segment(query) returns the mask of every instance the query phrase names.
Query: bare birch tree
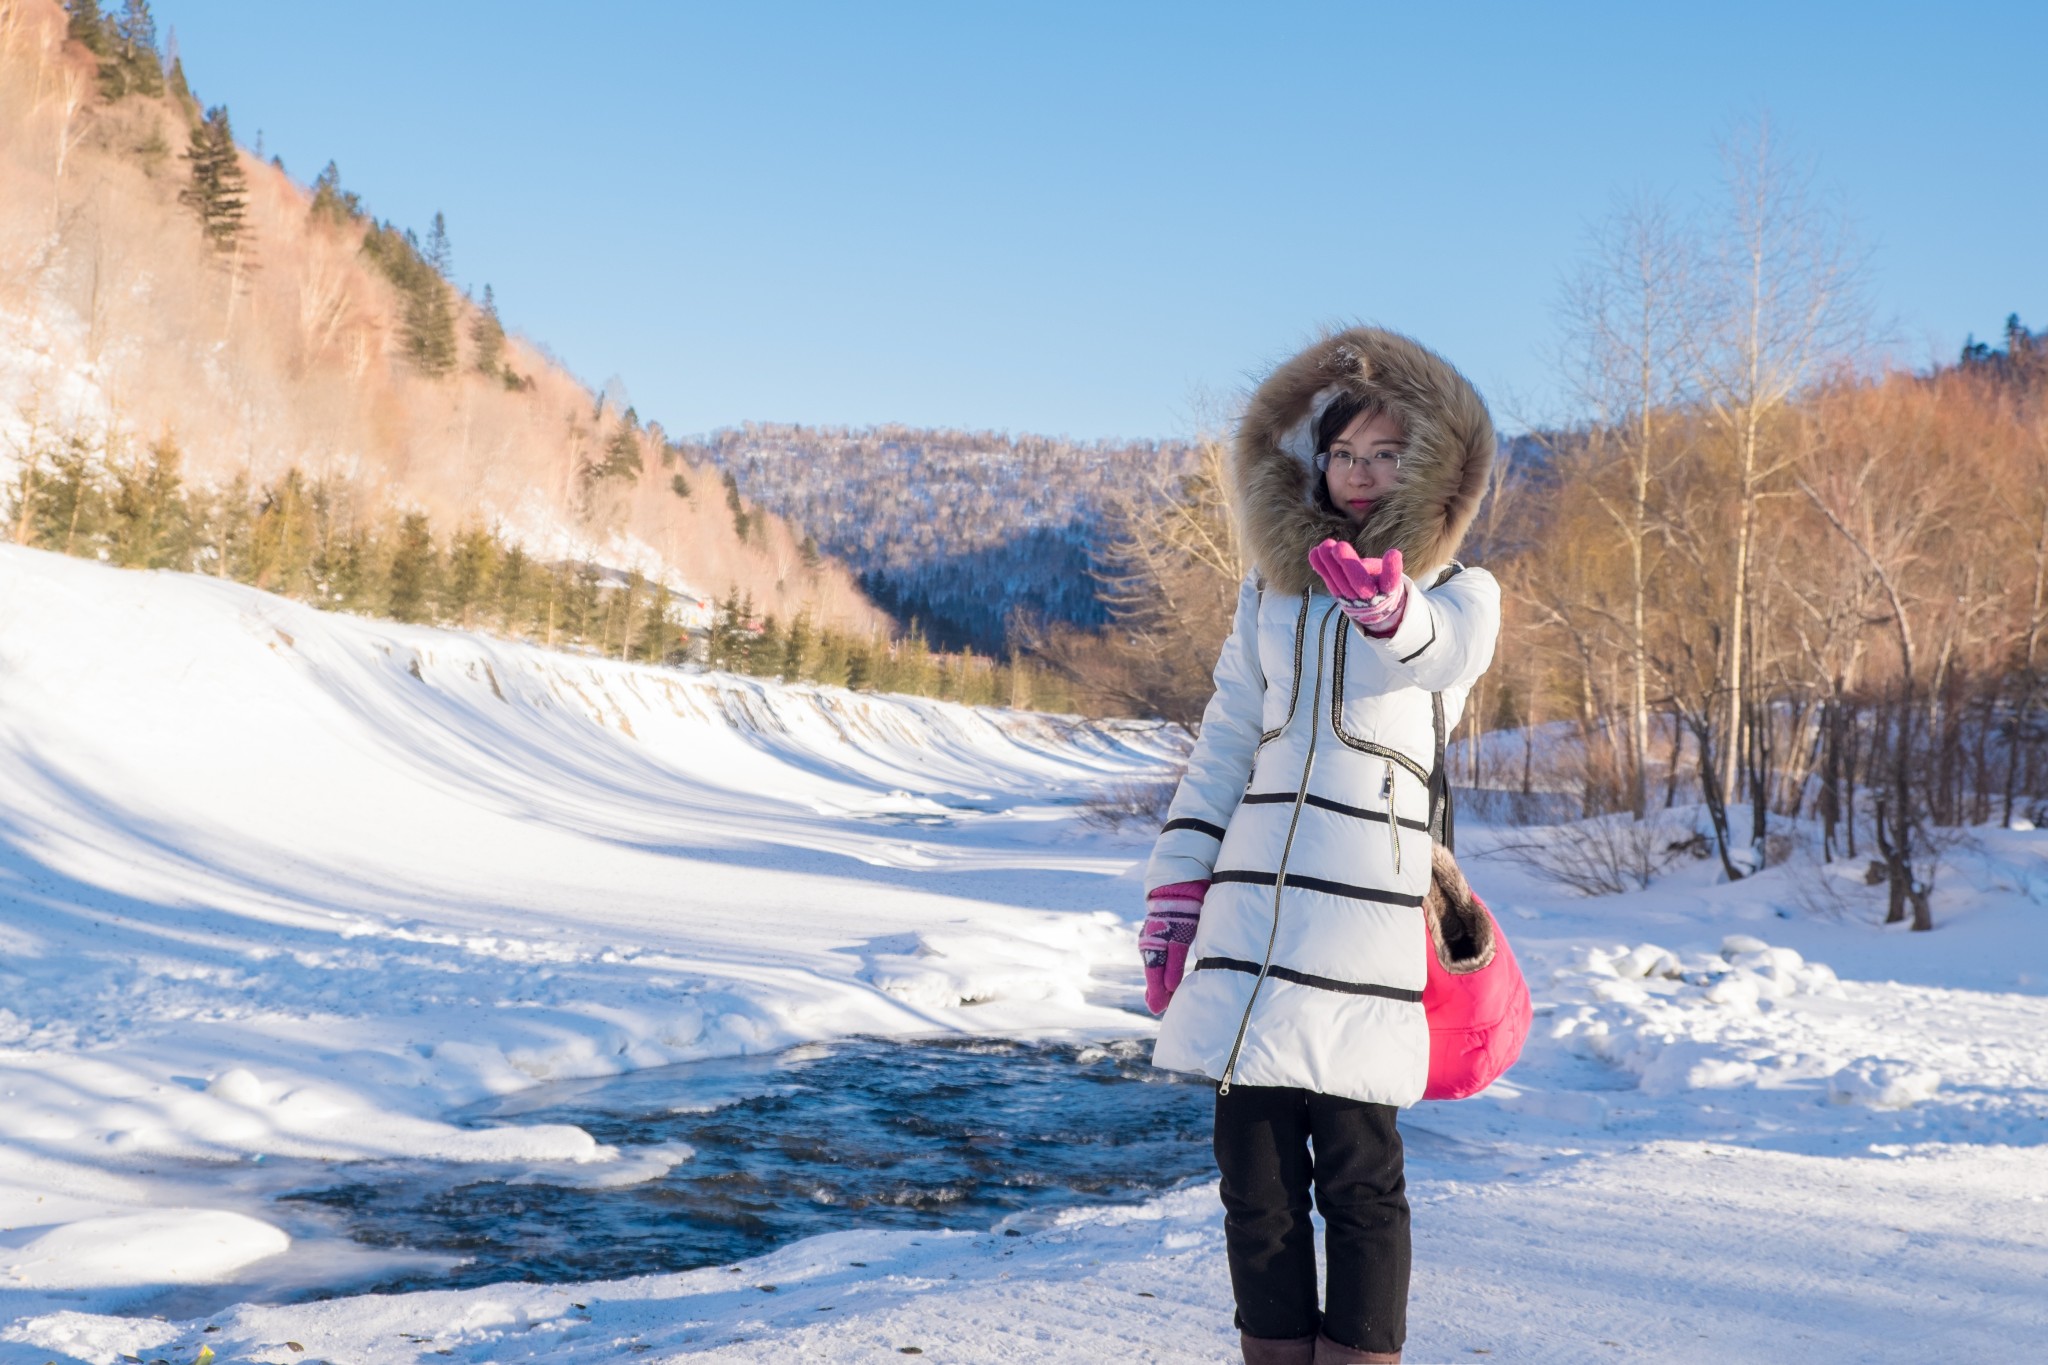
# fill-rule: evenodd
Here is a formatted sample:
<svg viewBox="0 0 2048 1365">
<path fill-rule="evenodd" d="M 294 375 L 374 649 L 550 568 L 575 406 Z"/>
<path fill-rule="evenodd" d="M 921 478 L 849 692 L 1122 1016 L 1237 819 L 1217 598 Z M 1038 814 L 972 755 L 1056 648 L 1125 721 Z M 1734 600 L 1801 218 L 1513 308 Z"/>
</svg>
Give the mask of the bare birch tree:
<svg viewBox="0 0 2048 1365">
<path fill-rule="evenodd" d="M 1866 320 L 1858 264 L 1844 227 L 1816 197 L 1811 169 L 1787 158 L 1777 145 L 1768 121 L 1761 119 L 1733 136 L 1722 148 L 1729 217 L 1706 260 L 1712 315 L 1691 356 L 1692 376 L 1725 445 L 1736 517 L 1732 561 L 1726 567 L 1732 595 L 1725 627 L 1726 737 L 1721 758 L 1723 791 L 1734 791 L 1749 694 L 1750 621 L 1759 502 L 1771 483 L 1789 467 L 1794 454 L 1778 428 L 1788 403 L 1861 338 Z M 1764 857 L 1763 810 L 1756 810 L 1753 837 L 1758 866 Z"/>
<path fill-rule="evenodd" d="M 1886 612 L 1879 620 L 1890 627 L 1899 656 L 1898 701 L 1889 772 L 1877 802 L 1876 836 L 1885 860 L 1889 885 L 1888 923 L 1902 920 L 1910 903 L 1914 930 L 1932 928 L 1929 894 L 1931 871 L 1922 876 L 1914 861 L 1926 844 L 1924 780 L 1916 780 L 1918 702 L 1929 681 L 1928 636 L 1955 616 L 1956 593 L 1938 553 L 1938 538 L 1953 533 L 1956 524 L 1943 479 L 1928 476 L 1939 461 L 1920 425 L 1893 406 L 1889 410 L 1851 412 L 1839 424 L 1825 425 L 1795 474 L 1796 488 L 1864 565 Z"/>
<path fill-rule="evenodd" d="M 1626 612 L 1620 623 L 1629 657 L 1626 784 L 1631 812 L 1640 821 L 1647 809 L 1646 763 L 1649 746 L 1649 590 L 1656 530 L 1652 496 L 1663 460 L 1663 426 L 1684 395 L 1688 353 L 1695 351 L 1699 312 L 1694 291 L 1693 247 L 1676 228 L 1667 206 L 1653 199 L 1639 199 L 1622 206 L 1594 230 L 1584 260 L 1567 285 L 1560 304 L 1567 335 L 1565 367 L 1591 420 L 1583 443 L 1594 464 L 1612 464 L 1622 475 L 1620 496 L 1612 496 L 1596 481 L 1588 487 L 1619 538 L 1628 562 Z"/>
</svg>

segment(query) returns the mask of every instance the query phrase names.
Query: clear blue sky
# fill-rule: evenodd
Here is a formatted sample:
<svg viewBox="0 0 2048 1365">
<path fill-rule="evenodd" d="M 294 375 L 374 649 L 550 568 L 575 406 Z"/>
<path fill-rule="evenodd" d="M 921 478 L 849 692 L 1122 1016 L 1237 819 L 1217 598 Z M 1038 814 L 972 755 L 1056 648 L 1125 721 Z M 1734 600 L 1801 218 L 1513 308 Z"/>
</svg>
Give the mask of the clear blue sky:
<svg viewBox="0 0 2048 1365">
<path fill-rule="evenodd" d="M 1648 189 L 1689 207 L 1714 194 L 1717 138 L 1762 109 L 1839 197 L 1870 250 L 1872 299 L 1915 364 L 1997 331 L 2009 311 L 2048 323 L 2048 4 L 1169 4 L 397 3 L 299 4 L 157 0 L 202 100 L 229 104 L 237 131 L 308 181 L 330 157 L 376 215 L 420 230 L 446 212 L 459 283 L 493 286 L 509 326 L 545 344 L 588 382 L 622 378 L 642 415 L 692 433 L 749 419 L 936 424 L 1095 436 L 1180 435 L 1324 322 L 1365 319 L 1411 331 L 1469 371 L 1510 428 L 1563 410 L 1547 361 L 1559 278 L 1616 196 Z"/>
</svg>

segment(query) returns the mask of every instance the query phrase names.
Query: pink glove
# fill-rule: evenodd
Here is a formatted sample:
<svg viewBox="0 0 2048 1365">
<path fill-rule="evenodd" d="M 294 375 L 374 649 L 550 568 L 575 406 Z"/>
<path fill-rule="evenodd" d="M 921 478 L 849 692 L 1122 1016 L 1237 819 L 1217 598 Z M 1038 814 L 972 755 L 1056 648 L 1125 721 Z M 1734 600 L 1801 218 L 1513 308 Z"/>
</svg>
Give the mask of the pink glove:
<svg viewBox="0 0 2048 1365">
<path fill-rule="evenodd" d="M 1146 1004 L 1154 1014 L 1162 1014 L 1184 975 L 1186 956 L 1193 941 L 1208 883 L 1200 881 L 1161 886 L 1148 895 L 1148 916 L 1141 932 L 1139 943 L 1146 979 Z"/>
<path fill-rule="evenodd" d="M 1400 625 L 1408 598 L 1407 583 L 1402 571 L 1402 553 L 1398 548 L 1390 550 L 1383 559 L 1361 558 L 1350 544 L 1328 538 L 1309 552 L 1309 561 L 1343 611 L 1365 633 L 1378 637 L 1391 636 Z"/>
</svg>

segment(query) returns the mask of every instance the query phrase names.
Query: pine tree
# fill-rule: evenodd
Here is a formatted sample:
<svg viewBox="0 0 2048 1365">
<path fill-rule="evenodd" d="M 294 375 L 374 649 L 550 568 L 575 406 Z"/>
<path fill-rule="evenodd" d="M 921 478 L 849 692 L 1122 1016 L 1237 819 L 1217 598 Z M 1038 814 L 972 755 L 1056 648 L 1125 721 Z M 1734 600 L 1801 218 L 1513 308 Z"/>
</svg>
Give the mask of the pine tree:
<svg viewBox="0 0 2048 1365">
<path fill-rule="evenodd" d="M 792 620 L 782 643 L 782 652 L 777 671 L 787 681 L 798 681 L 808 676 L 812 635 L 809 613 L 805 610 L 798 613 Z"/>
<path fill-rule="evenodd" d="M 321 605 L 330 609 L 370 614 L 382 606 L 380 588 L 386 579 L 380 567 L 385 547 L 371 531 L 362 527 L 356 527 L 333 539 L 322 562 L 327 591 Z"/>
<path fill-rule="evenodd" d="M 758 671 L 758 644 L 765 633 L 757 621 L 751 591 L 742 594 L 736 629 L 734 670 L 752 675 Z"/>
<path fill-rule="evenodd" d="M 49 471 L 41 480 L 31 517 L 30 544 L 70 555 L 91 553 L 105 530 L 111 507 L 101 462 L 85 439 L 75 434 L 65 439 L 53 453 Z"/>
<path fill-rule="evenodd" d="M 314 180 L 312 201 L 309 211 L 310 216 L 327 219 L 341 226 L 360 220 L 362 213 L 359 196 L 341 188 L 337 164 L 331 159 Z"/>
<path fill-rule="evenodd" d="M 669 485 L 673 493 L 680 498 L 687 500 L 692 496 L 692 489 L 688 479 L 683 473 L 677 472 L 672 477 Z"/>
<path fill-rule="evenodd" d="M 759 632 L 750 643 L 747 672 L 762 677 L 778 676 L 784 653 L 782 634 L 777 618 L 771 613 L 764 618 Z"/>
<path fill-rule="evenodd" d="M 707 655 L 708 666 L 714 669 L 729 671 L 735 670 L 738 655 L 737 641 L 741 631 L 741 600 L 737 586 L 729 587 L 728 594 L 715 609 L 708 642 Z"/>
<path fill-rule="evenodd" d="M 452 251 L 443 213 L 437 210 L 434 216 L 424 254 L 424 261 L 445 280 L 452 279 Z"/>
<path fill-rule="evenodd" d="M 643 631 L 642 604 L 649 582 L 638 569 L 629 570 L 624 589 L 613 591 L 606 615 L 605 633 L 600 645 L 600 654 L 609 652 L 611 639 L 617 638 L 617 655 L 622 661 L 630 658 Z"/>
<path fill-rule="evenodd" d="M 170 59 L 166 82 L 168 91 L 174 102 L 190 121 L 199 119 L 199 102 L 190 87 L 182 67 L 182 61 L 174 55 Z"/>
<path fill-rule="evenodd" d="M 411 231 L 400 233 L 387 224 L 377 224 L 365 234 L 362 250 L 399 291 L 404 307 L 405 353 L 417 370 L 429 377 L 442 377 L 452 372 L 457 362 L 455 319 L 450 286 L 423 256 L 417 238 Z"/>
<path fill-rule="evenodd" d="M 387 577 L 387 613 L 400 622 L 416 622 L 428 619 L 439 566 L 427 515 L 415 512 L 406 514 L 401 522 Z"/>
<path fill-rule="evenodd" d="M 509 633 L 523 629 L 532 615 L 532 566 L 523 548 L 515 544 L 505 550 L 499 562 L 495 583 L 495 596 L 503 630 Z"/>
<path fill-rule="evenodd" d="M 101 70 L 102 84 L 110 99 L 117 99 L 129 92 L 151 97 L 161 95 L 164 90 L 164 72 L 157 48 L 156 25 L 147 0 L 126 0 L 122 15 L 111 23 L 112 39 L 107 61 L 103 61 Z"/>
<path fill-rule="evenodd" d="M 192 168 L 191 184 L 179 197 L 199 215 L 206 238 L 220 253 L 232 252 L 242 239 L 245 225 L 245 184 L 226 106 L 214 106 L 193 129 L 186 157 Z"/>
<path fill-rule="evenodd" d="M 471 323 L 470 335 L 472 346 L 474 368 L 482 373 L 496 375 L 502 367 L 505 344 L 505 333 L 496 308 L 492 287 L 487 283 L 484 288 L 481 304 Z"/>
<path fill-rule="evenodd" d="M 849 642 L 846 636 L 837 630 L 827 629 L 820 633 L 816 654 L 809 676 L 822 683 L 845 686 L 849 680 Z"/>
<path fill-rule="evenodd" d="M 416 247 L 408 233 L 408 245 L 413 245 L 416 268 L 409 272 L 409 295 L 406 313 L 406 342 L 409 357 L 422 374 L 436 378 L 452 373 L 456 364 L 455 321 L 450 289 L 445 279 L 430 261 L 419 258 Z"/>
<path fill-rule="evenodd" d="M 104 58 L 111 54 L 113 46 L 107 23 L 97 0 L 69 0 L 66 6 L 68 17 L 67 33 L 69 38 L 80 43 L 96 56 Z"/>
<path fill-rule="evenodd" d="M 735 475 L 727 469 L 722 476 L 725 488 L 727 504 L 732 516 L 737 537 L 743 542 L 747 539 L 751 528 L 752 519 L 743 504 Z"/>
<path fill-rule="evenodd" d="M 877 668 L 877 655 L 876 642 L 871 638 L 849 641 L 847 656 L 845 684 L 851 690 L 868 690 L 874 688 Z"/>
<path fill-rule="evenodd" d="M 602 602 L 602 572 L 594 560 L 587 559 L 574 567 L 564 588 L 562 600 L 562 625 L 573 640 L 588 640 L 599 625 Z"/>
<path fill-rule="evenodd" d="M 498 567 L 499 547 L 495 536 L 488 530 L 478 527 L 459 533 L 451 549 L 447 585 L 442 604 L 444 614 L 465 628 L 472 626 L 475 610 L 489 594 Z"/>
<path fill-rule="evenodd" d="M 257 587 L 295 597 L 310 595 L 318 541 L 313 504 L 302 473 L 294 466 L 281 480 L 265 489 L 250 533 L 248 578 Z"/>
<path fill-rule="evenodd" d="M 215 575 L 246 582 L 252 576 L 249 567 L 249 540 L 253 519 L 252 492 L 246 473 L 238 472 L 228 486 L 208 499 L 201 523 L 203 553 Z"/>
<path fill-rule="evenodd" d="M 625 419 L 606 444 L 603 459 L 586 469 L 586 479 L 593 483 L 611 480 L 631 481 L 638 478 L 644 469 L 641 453 L 640 436 L 629 409 Z"/>
<path fill-rule="evenodd" d="M 680 627 L 675 617 L 675 596 L 658 580 L 652 584 L 646 624 L 636 649 L 636 657 L 646 661 L 660 663 L 669 662 L 680 637 Z"/>
</svg>

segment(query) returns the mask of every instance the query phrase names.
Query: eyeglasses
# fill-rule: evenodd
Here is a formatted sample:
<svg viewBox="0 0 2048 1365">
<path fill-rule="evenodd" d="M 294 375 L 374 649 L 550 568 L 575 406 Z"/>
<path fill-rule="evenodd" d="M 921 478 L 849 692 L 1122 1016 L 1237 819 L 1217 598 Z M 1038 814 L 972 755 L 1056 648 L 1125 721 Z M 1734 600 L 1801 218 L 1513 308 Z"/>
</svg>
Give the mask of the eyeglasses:
<svg viewBox="0 0 2048 1365">
<path fill-rule="evenodd" d="M 1362 469 L 1399 470 L 1401 459 L 1399 452 L 1391 451 L 1379 451 L 1365 455 L 1325 452 L 1316 453 L 1314 460 L 1316 470 L 1327 472 L 1335 465 L 1347 474 Z"/>
</svg>

